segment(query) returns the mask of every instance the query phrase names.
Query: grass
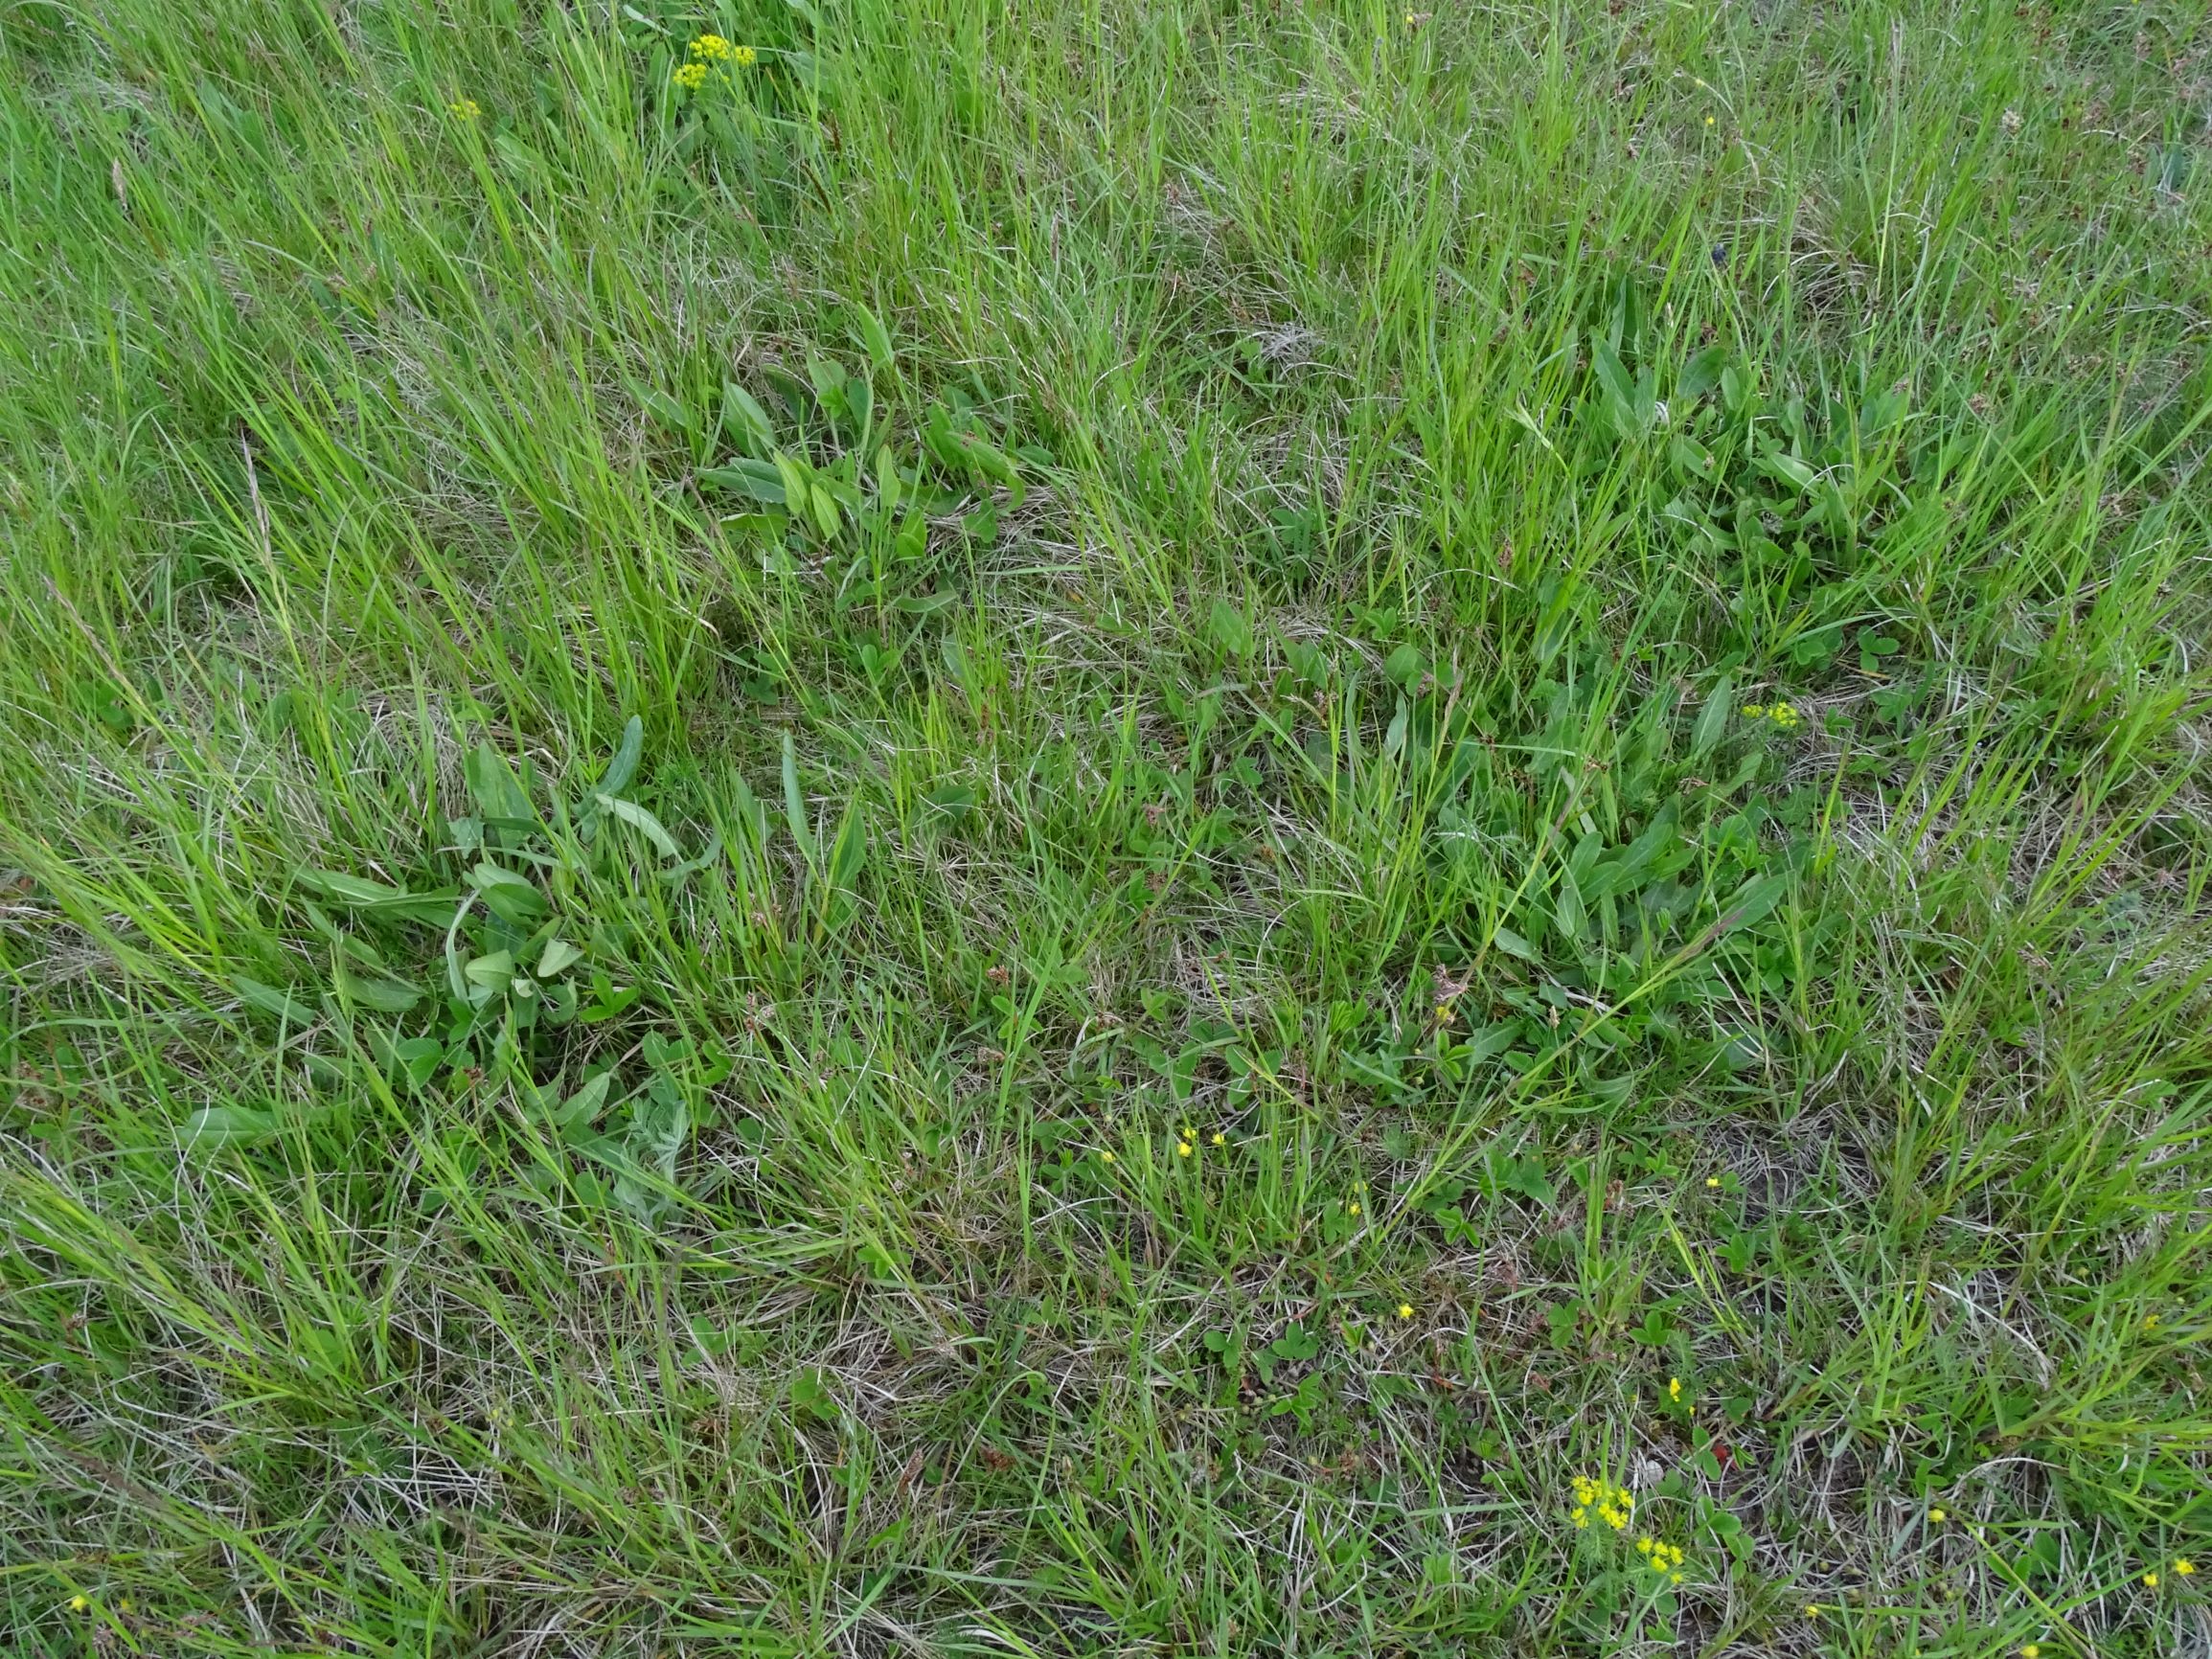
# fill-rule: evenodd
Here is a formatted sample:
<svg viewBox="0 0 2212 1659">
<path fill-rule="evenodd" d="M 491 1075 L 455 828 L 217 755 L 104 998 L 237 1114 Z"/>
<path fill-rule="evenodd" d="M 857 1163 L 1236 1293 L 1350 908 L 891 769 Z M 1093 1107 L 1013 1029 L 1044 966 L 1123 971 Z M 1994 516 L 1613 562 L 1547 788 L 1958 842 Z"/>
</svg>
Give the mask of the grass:
<svg viewBox="0 0 2212 1659">
<path fill-rule="evenodd" d="M 1441 8 L 1220 0 L 781 0 L 573 6 L 27 0 L 0 13 L 0 1630 L 21 1654 L 2184 1654 L 2211 1646 L 2212 1399 L 2212 917 L 2206 781 L 2212 536 L 2212 28 L 2188 1 Z"/>
</svg>

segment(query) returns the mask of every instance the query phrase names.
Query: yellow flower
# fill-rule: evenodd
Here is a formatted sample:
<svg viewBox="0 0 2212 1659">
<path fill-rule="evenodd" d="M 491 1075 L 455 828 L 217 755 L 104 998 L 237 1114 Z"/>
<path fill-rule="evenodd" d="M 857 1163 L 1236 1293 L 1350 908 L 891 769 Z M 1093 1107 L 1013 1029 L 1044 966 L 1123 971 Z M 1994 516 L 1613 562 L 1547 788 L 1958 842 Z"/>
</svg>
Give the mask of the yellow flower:
<svg viewBox="0 0 2212 1659">
<path fill-rule="evenodd" d="M 2034 1643 L 2025 1644 L 2019 1650 L 2020 1659 L 2040 1659 L 2041 1648 L 2039 1644 Z"/>
<path fill-rule="evenodd" d="M 702 34 L 693 40 L 689 49 L 692 58 L 707 61 L 718 61 L 734 56 L 734 49 L 727 39 L 716 34 Z"/>
<path fill-rule="evenodd" d="M 2142 1576 L 2142 1583 L 2147 1587 L 2155 1589 L 2159 1582 L 2159 1574 L 2154 1570 L 2146 1573 Z"/>
<path fill-rule="evenodd" d="M 1807 1604 L 1806 1613 L 1808 1618 L 1816 1620 L 1820 1617 L 1822 1610 L 1820 1603 L 1814 1602 Z"/>
<path fill-rule="evenodd" d="M 1670 1377 L 1669 1392 L 1671 1399 L 1678 1402 L 1682 1396 L 1682 1383 L 1678 1377 Z"/>
<path fill-rule="evenodd" d="M 1116 1155 L 1111 1149 L 1101 1149 L 1099 1154 L 1101 1161 L 1110 1165 L 1116 1161 Z"/>
<path fill-rule="evenodd" d="M 1185 1159 L 1193 1155 L 1193 1146 L 1187 1141 L 1178 1141 L 1177 1148 L 1177 1154 Z"/>
<path fill-rule="evenodd" d="M 1708 1176 L 1705 1180 L 1705 1186 L 1709 1189 L 1718 1189 L 1722 1184 L 1720 1178 L 1716 1176 Z"/>
<path fill-rule="evenodd" d="M 2186 1577 L 2193 1575 L 2196 1570 L 2193 1561 L 2184 1558 L 2176 1560 L 2173 1564 L 2173 1570 L 2178 1576 Z"/>
<path fill-rule="evenodd" d="M 757 56 L 755 49 L 749 46 L 737 46 L 732 53 L 733 61 L 740 67 L 749 67 L 755 63 Z"/>
<path fill-rule="evenodd" d="M 1927 1512 L 1927 1519 L 1933 1524 L 1941 1524 L 1948 1518 L 1947 1511 L 1941 1508 L 1931 1508 Z"/>
<path fill-rule="evenodd" d="M 1356 1200 L 1348 1204 L 1348 1215 L 1357 1217 L 1361 1214 L 1361 1205 Z"/>
<path fill-rule="evenodd" d="M 80 1594 L 72 1597 L 69 1603 L 71 1610 L 77 1612 L 82 1612 L 88 1609 L 90 1605 L 89 1599 Z"/>
<path fill-rule="evenodd" d="M 1225 1146 L 1226 1136 L 1221 1132 L 1215 1132 L 1211 1138 L 1211 1144 L 1216 1147 Z"/>
<path fill-rule="evenodd" d="M 1587 1513 L 1592 1511 L 1615 1531 L 1626 1531 L 1633 1512 L 1633 1499 L 1626 1489 L 1600 1479 L 1577 1475 L 1571 1485 L 1575 1507 L 1572 1513 L 1577 1528 L 1587 1526 Z"/>
<path fill-rule="evenodd" d="M 482 113 L 481 105 L 471 98 L 463 97 L 448 103 L 448 112 L 457 119 L 464 121 L 472 121 L 479 118 Z"/>
<path fill-rule="evenodd" d="M 1406 1320 L 1412 1317 L 1414 1310 L 1410 1304 L 1402 1302 L 1397 1307 L 1397 1315 L 1402 1320 Z"/>
<path fill-rule="evenodd" d="M 2159 1323 L 2158 1316 L 2155 1313 L 2146 1316 L 2143 1322 L 2143 1329 L 2147 1330 L 2155 1329 Z"/>
<path fill-rule="evenodd" d="M 697 90 L 703 83 L 708 73 L 704 62 L 693 61 L 680 66 L 673 74 L 676 83 L 689 90 Z"/>
<path fill-rule="evenodd" d="M 1764 705 L 1756 704 L 1748 704 L 1744 707 L 1742 712 L 1745 717 L 1754 719 L 1763 718 L 1767 711 Z"/>
</svg>

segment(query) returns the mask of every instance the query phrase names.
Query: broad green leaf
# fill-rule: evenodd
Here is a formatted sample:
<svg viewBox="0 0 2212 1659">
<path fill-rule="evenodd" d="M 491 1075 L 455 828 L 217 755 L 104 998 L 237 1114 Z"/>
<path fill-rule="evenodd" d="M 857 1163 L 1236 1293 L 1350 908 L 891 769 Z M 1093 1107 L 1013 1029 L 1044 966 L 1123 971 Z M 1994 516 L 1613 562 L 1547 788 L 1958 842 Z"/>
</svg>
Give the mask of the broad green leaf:
<svg viewBox="0 0 2212 1659">
<path fill-rule="evenodd" d="M 1680 399 L 1693 399 L 1720 386 L 1722 374 L 1730 361 L 1727 347 L 1716 344 L 1705 348 L 1691 356 L 1684 364 L 1675 389 L 1675 396 Z"/>
<path fill-rule="evenodd" d="M 700 484 L 741 494 L 780 508 L 787 504 L 787 493 L 783 473 L 769 462 L 738 457 L 724 466 L 702 468 L 697 475 Z"/>
<path fill-rule="evenodd" d="M 733 381 L 724 383 L 721 420 L 722 430 L 732 443 L 756 456 L 773 449 L 774 428 L 764 407 L 740 385 Z"/>
<path fill-rule="evenodd" d="M 884 444 L 877 451 L 876 471 L 878 502 L 882 511 L 887 514 L 895 512 L 901 499 L 902 485 L 892 450 Z"/>
<path fill-rule="evenodd" d="M 867 840 L 864 814 L 856 799 L 849 807 L 832 848 L 830 864 L 830 882 L 834 889 L 851 889 L 865 865 L 867 854 Z"/>
<path fill-rule="evenodd" d="M 252 1145 L 267 1141 L 277 1134 L 277 1122 L 272 1112 L 235 1105 L 205 1107 L 190 1115 L 179 1133 L 187 1145 L 197 1149 L 213 1149 L 224 1147 Z"/>
<path fill-rule="evenodd" d="M 810 513 L 811 497 L 808 472 L 801 463 L 780 451 L 772 458 L 784 487 L 784 504 L 793 518 L 804 522 Z"/>
<path fill-rule="evenodd" d="M 1732 896 L 1723 908 L 1718 926 L 1718 933 L 1724 934 L 1753 923 L 1769 913 L 1790 889 L 1791 879 L 1787 874 L 1775 874 L 1753 879 Z"/>
<path fill-rule="evenodd" d="M 626 723 L 620 746 L 597 786 L 599 793 L 617 794 L 627 785 L 635 772 L 642 754 L 642 718 L 633 714 Z"/>
<path fill-rule="evenodd" d="M 680 858 L 680 849 L 668 831 L 647 808 L 621 797 L 602 795 L 595 798 L 602 810 L 639 830 L 666 856 L 672 859 Z"/>
<path fill-rule="evenodd" d="M 557 937 L 547 942 L 535 971 L 539 980 L 549 980 L 563 972 L 581 959 L 583 953 L 581 948 L 566 941 Z"/>
<path fill-rule="evenodd" d="M 793 737 L 788 731 L 783 736 L 782 756 L 782 778 L 787 827 L 810 865 L 816 857 L 813 840 L 808 827 L 803 798 L 798 780 Z"/>
<path fill-rule="evenodd" d="M 874 397 L 872 385 L 864 376 L 848 375 L 845 384 L 845 400 L 852 414 L 855 432 L 855 442 L 860 453 L 864 453 L 867 440 L 873 430 Z"/>
<path fill-rule="evenodd" d="M 895 360 L 893 343 L 886 328 L 869 307 L 855 302 L 856 333 L 873 368 L 878 373 L 887 373 L 893 368 Z"/>
<path fill-rule="evenodd" d="M 297 1026 L 304 1027 L 313 1024 L 318 1017 L 314 1011 L 296 1000 L 287 992 L 245 976 L 233 976 L 230 984 L 239 996 L 251 1005 Z"/>
<path fill-rule="evenodd" d="M 1494 930 L 1493 941 L 1498 948 L 1509 954 L 1527 961 L 1536 962 L 1539 960 L 1539 955 L 1534 946 L 1519 934 L 1501 924 Z"/>
<path fill-rule="evenodd" d="M 332 964 L 333 983 L 342 1000 L 373 1011 L 392 1013 L 405 1012 L 421 1000 L 422 993 L 419 988 L 390 975 L 359 973 L 351 968 L 341 955 Z"/>
<path fill-rule="evenodd" d="M 825 540 L 833 539 L 838 533 L 841 521 L 838 506 L 831 492 L 818 478 L 810 484 L 810 498 L 813 516 Z"/>
<path fill-rule="evenodd" d="M 503 949 L 471 959 L 464 967 L 464 975 L 472 984 L 495 992 L 506 989 L 513 979 L 515 966 L 513 951 Z"/>
<path fill-rule="evenodd" d="M 555 1112 L 556 1120 L 564 1126 L 592 1120 L 603 1108 L 610 1091 L 612 1074 L 602 1072 L 586 1079 Z"/>
<path fill-rule="evenodd" d="M 1732 676 L 1723 673 L 1717 681 L 1693 728 L 1690 751 L 1694 760 L 1700 760 L 1716 746 L 1726 730 L 1733 708 L 1734 690 Z"/>
<path fill-rule="evenodd" d="M 464 763 L 465 778 L 485 820 L 536 828 L 538 819 L 528 796 L 506 759 L 487 743 L 480 743 Z"/>
</svg>

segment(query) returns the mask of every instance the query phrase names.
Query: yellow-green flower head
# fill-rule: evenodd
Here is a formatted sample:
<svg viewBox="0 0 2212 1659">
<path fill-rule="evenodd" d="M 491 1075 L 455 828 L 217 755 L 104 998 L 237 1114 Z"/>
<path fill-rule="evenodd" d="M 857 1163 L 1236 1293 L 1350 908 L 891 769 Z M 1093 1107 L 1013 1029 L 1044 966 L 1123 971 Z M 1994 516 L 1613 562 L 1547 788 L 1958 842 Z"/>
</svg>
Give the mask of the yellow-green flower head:
<svg viewBox="0 0 2212 1659">
<path fill-rule="evenodd" d="M 474 121 L 482 116 L 482 106 L 472 98 L 463 97 L 450 102 L 447 106 L 449 114 L 462 121 Z"/>
<path fill-rule="evenodd" d="M 696 91 L 704 83 L 708 71 L 704 62 L 695 60 L 677 67 L 673 73 L 673 80 L 685 89 Z"/>
<path fill-rule="evenodd" d="M 1601 1479 L 1576 1475 L 1570 1484 L 1574 1505 L 1569 1517 L 1578 1529 L 1585 1528 L 1592 1513 L 1615 1532 L 1627 1530 L 1633 1513 L 1634 1500 L 1627 1489 Z"/>
<path fill-rule="evenodd" d="M 707 33 L 699 35 L 691 42 L 689 52 L 693 58 L 709 62 L 720 61 L 733 56 L 735 50 L 728 40 L 717 34 Z"/>
</svg>

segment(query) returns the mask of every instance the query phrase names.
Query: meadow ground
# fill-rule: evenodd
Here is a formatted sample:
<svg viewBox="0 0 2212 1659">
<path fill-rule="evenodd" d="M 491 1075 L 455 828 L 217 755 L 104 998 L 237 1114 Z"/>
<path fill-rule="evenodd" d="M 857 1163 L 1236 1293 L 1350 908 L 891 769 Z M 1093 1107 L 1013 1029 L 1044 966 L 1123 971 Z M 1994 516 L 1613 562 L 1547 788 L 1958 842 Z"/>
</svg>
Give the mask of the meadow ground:
<svg viewBox="0 0 2212 1659">
<path fill-rule="evenodd" d="M 2197 0 L 1434 7 L 1284 0 L 17 0 L 0 13 L 0 1648 L 20 1654 L 2202 1654 L 2211 1650 L 2212 836 L 2204 764 L 2212 674 L 2212 32 Z"/>
</svg>

